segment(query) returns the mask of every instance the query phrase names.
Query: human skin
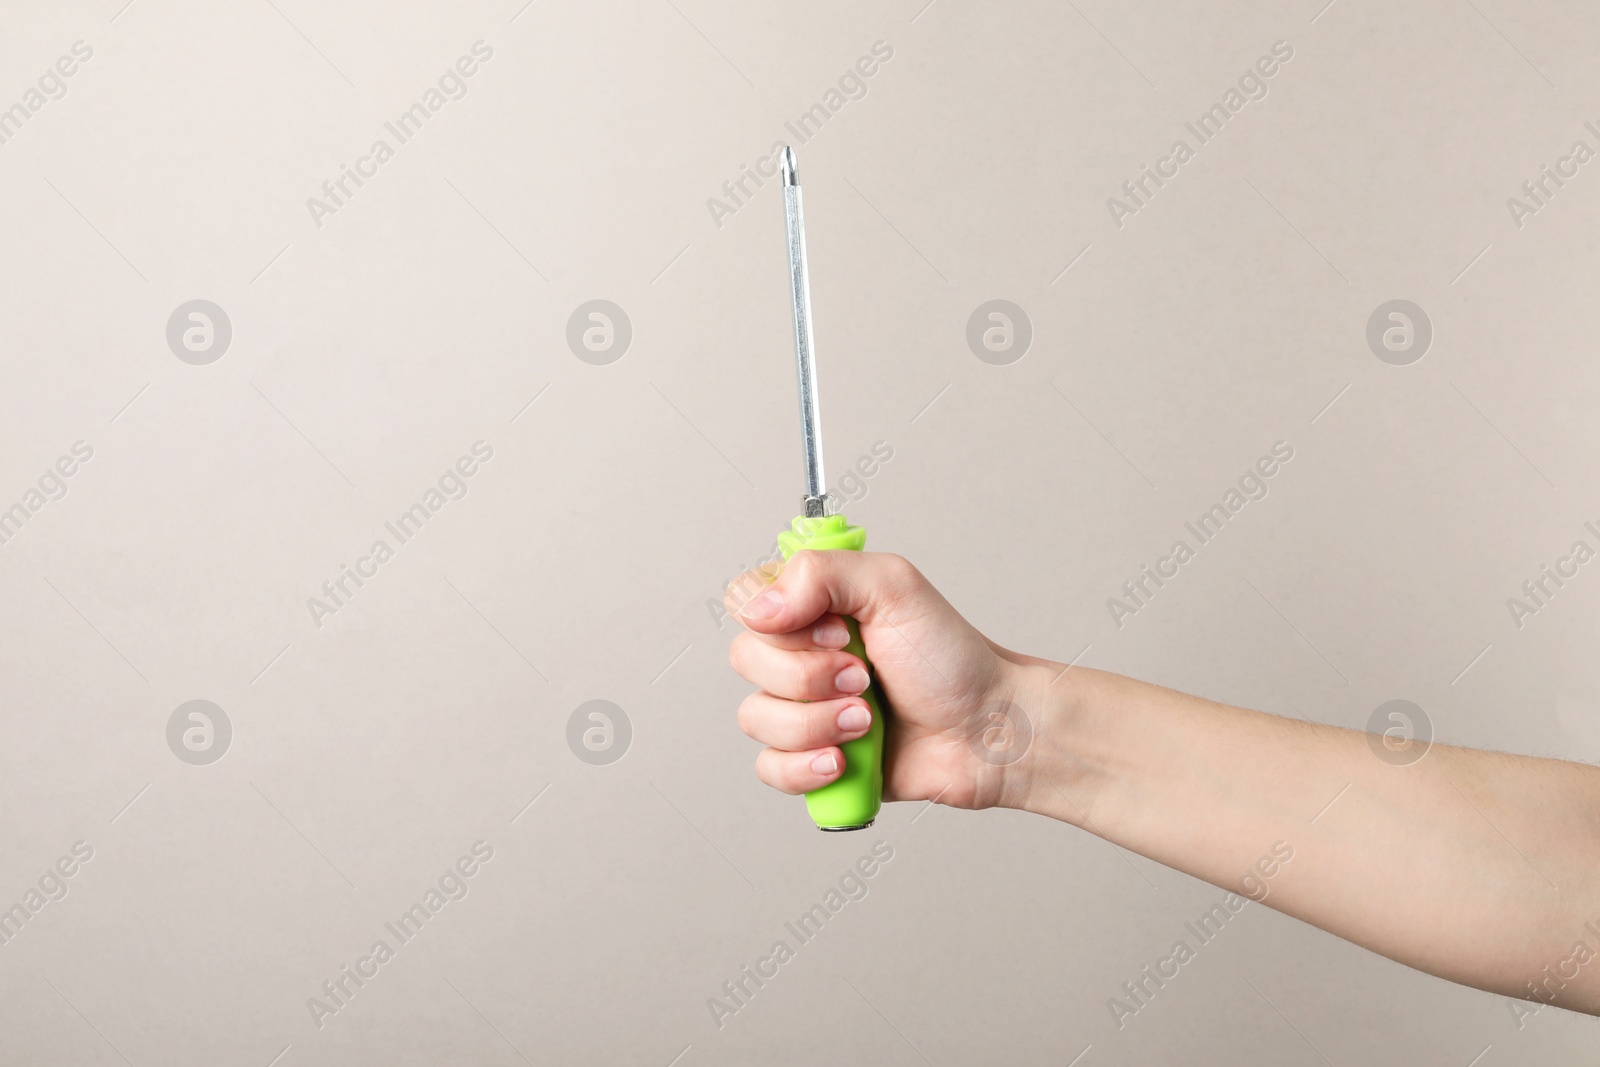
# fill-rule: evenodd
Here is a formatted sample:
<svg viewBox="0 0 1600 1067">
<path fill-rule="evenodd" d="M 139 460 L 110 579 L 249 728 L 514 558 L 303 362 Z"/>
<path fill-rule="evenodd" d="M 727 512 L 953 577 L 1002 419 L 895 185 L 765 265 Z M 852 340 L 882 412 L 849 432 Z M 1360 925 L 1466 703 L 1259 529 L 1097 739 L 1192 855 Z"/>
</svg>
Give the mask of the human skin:
<svg viewBox="0 0 1600 1067">
<path fill-rule="evenodd" d="M 885 801 L 929 801 L 970 810 L 1007 806 L 1057 819 L 1225 889 L 1249 896 L 1257 866 L 1281 842 L 1293 848 L 1293 862 L 1275 868 L 1265 904 L 1418 970 L 1484 990 L 1600 1015 L 1600 767 L 1436 744 L 1392 762 L 1377 757 L 1369 734 L 1220 704 L 1125 677 L 1012 652 L 979 634 L 906 560 L 890 554 L 806 551 L 767 573 L 752 572 L 730 586 L 729 609 L 746 627 L 729 648 L 733 669 L 759 688 L 738 707 L 739 726 L 763 746 L 755 766 L 761 781 L 786 793 L 799 794 L 833 781 L 843 768 L 841 743 L 866 733 L 864 665 L 846 652 L 842 615 L 855 617 L 891 716 L 884 759 Z M 1000 713 L 1029 741 L 997 759 L 988 748 Z"/>
</svg>

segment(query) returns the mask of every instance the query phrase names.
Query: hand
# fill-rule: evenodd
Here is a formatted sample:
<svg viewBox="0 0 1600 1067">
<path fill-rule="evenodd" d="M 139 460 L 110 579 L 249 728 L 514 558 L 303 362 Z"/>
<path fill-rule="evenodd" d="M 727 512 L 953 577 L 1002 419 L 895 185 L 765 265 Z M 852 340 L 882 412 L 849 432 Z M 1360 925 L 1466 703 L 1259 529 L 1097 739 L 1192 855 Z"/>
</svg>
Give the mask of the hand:
<svg viewBox="0 0 1600 1067">
<path fill-rule="evenodd" d="M 860 697 L 868 676 L 859 658 L 842 651 L 849 638 L 841 616 L 855 617 L 889 712 L 884 774 L 884 800 L 935 800 L 955 807 L 980 808 L 1017 801 L 1026 791 L 1025 784 L 1007 780 L 1028 741 L 1029 725 L 1016 703 L 1024 667 L 1041 662 L 998 647 L 973 628 L 908 561 L 896 555 L 845 551 L 801 551 L 783 566 L 776 581 L 756 570 L 729 586 L 728 610 L 748 628 L 730 646 L 730 663 L 739 674 L 760 688 L 741 703 L 737 717 L 744 732 L 768 747 L 757 756 L 756 772 L 764 783 L 790 794 L 804 793 L 833 781 L 844 770 L 841 743 L 864 735 L 870 724 L 869 709 Z M 736 590 L 762 590 L 740 602 Z"/>
</svg>

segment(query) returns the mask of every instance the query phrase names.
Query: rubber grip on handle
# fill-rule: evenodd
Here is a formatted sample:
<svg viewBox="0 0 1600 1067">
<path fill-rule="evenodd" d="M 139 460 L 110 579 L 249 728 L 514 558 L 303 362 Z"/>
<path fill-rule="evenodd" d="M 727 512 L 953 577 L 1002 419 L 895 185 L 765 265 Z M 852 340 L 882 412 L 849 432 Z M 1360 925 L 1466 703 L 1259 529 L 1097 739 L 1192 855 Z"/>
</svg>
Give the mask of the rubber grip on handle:
<svg viewBox="0 0 1600 1067">
<path fill-rule="evenodd" d="M 845 762 L 844 772 L 835 781 L 806 794 L 808 811 L 820 830 L 839 831 L 867 828 L 877 816 L 881 806 L 886 702 L 882 699 L 872 665 L 868 659 L 856 619 L 844 617 L 851 639 L 844 650 L 862 659 L 871 680 L 868 688 L 862 695 L 871 712 L 872 722 L 867 735 L 841 745 Z M 785 561 L 803 549 L 861 551 L 865 545 L 865 532 L 861 527 L 849 525 L 843 514 L 816 518 L 797 517 L 777 539 Z"/>
</svg>

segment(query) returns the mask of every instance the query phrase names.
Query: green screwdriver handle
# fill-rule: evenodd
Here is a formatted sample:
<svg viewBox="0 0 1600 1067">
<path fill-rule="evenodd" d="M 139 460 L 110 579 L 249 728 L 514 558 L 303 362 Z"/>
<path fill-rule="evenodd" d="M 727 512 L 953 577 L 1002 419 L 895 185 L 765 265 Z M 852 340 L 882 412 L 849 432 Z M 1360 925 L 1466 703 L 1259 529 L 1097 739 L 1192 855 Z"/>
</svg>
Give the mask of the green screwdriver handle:
<svg viewBox="0 0 1600 1067">
<path fill-rule="evenodd" d="M 808 811 L 816 825 L 826 832 L 864 829 L 872 824 L 881 807 L 886 703 L 882 697 L 855 618 L 844 617 L 850 638 L 845 651 L 860 658 L 869 673 L 869 687 L 861 694 L 873 717 L 867 734 L 842 744 L 845 768 L 838 779 L 806 794 Z M 803 549 L 862 551 L 867 537 L 862 527 L 849 525 L 843 514 L 820 517 L 797 517 L 777 539 L 785 561 Z"/>
</svg>

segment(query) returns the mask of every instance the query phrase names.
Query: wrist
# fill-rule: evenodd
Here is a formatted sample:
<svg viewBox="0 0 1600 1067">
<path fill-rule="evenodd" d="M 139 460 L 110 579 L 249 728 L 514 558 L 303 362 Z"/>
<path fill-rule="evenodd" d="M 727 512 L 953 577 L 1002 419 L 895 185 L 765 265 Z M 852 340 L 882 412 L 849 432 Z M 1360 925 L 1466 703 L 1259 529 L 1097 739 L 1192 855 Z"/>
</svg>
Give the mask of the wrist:
<svg viewBox="0 0 1600 1067">
<path fill-rule="evenodd" d="M 1012 702 L 1026 717 L 1032 734 L 1024 754 L 1009 768 L 1000 805 L 1040 814 L 1081 827 L 1092 825 L 1094 796 L 1104 779 L 1105 761 L 1095 759 L 1095 714 L 1098 703 L 1093 695 L 1101 672 L 1042 660 L 1016 666 Z"/>
</svg>

